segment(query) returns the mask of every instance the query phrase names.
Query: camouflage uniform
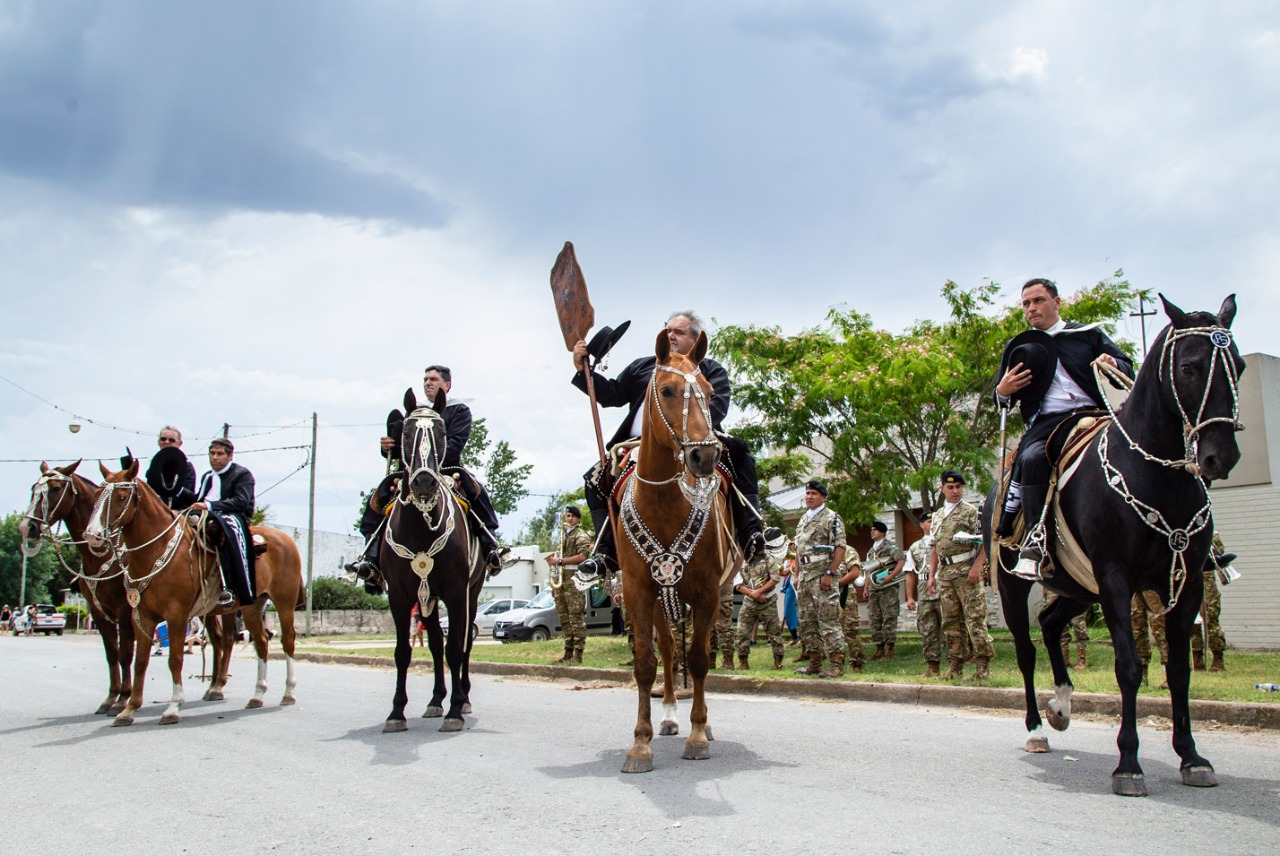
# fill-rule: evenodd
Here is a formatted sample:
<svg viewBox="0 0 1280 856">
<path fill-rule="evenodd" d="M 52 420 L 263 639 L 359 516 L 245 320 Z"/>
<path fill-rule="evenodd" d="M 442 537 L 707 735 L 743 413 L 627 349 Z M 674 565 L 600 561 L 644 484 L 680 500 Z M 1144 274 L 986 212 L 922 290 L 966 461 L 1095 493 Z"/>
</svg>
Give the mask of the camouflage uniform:
<svg viewBox="0 0 1280 856">
<path fill-rule="evenodd" d="M 585 593 L 578 591 L 571 579 L 577 565 L 561 565 L 561 586 L 553 588 L 553 596 L 564 635 L 565 654 L 564 661 L 581 662 L 586 640 L 585 611 L 586 604 Z M 561 558 L 579 555 L 590 556 L 592 540 L 579 526 L 563 528 L 559 552 Z"/>
<path fill-rule="evenodd" d="M 974 595 L 982 593 L 982 583 L 970 584 L 967 578 L 976 551 L 971 544 L 953 540 L 958 533 L 976 533 L 980 531 L 977 508 L 963 499 L 948 515 L 945 506 L 933 513 L 931 528 L 934 537 L 933 550 L 938 558 L 937 577 L 941 601 L 943 628 L 953 673 L 960 671 L 965 658 L 962 653 L 967 649 L 980 664 L 994 657 L 993 642 L 986 625 L 985 600 Z"/>
<path fill-rule="evenodd" d="M 1209 650 L 1214 654 L 1215 668 L 1220 668 L 1224 655 L 1226 643 L 1225 636 L 1220 626 L 1221 596 L 1217 581 L 1217 571 L 1212 569 L 1203 573 L 1204 583 L 1204 594 L 1200 614 L 1203 625 L 1195 627 L 1191 639 L 1191 648 L 1196 657 L 1196 668 L 1203 668 L 1205 638 L 1207 634 Z M 1218 557 L 1225 552 L 1225 546 L 1216 532 L 1213 537 L 1213 554 Z"/>
<path fill-rule="evenodd" d="M 773 653 L 774 668 L 780 668 L 784 652 L 781 620 L 777 606 L 777 594 L 781 584 L 780 568 L 762 549 L 743 570 L 743 585 L 750 590 L 759 589 L 772 580 L 775 584 L 765 595 L 762 603 L 745 596 L 738 616 L 737 650 L 740 668 L 747 668 L 750 647 L 755 638 L 758 625 L 763 626 Z"/>
<path fill-rule="evenodd" d="M 720 590 L 720 601 L 716 620 L 710 635 L 709 648 L 712 668 L 715 668 L 716 654 L 718 650 L 722 653 L 722 668 L 732 670 L 733 666 L 734 636 L 732 622 L 733 594 L 734 589 L 732 580 L 727 580 Z"/>
<path fill-rule="evenodd" d="M 908 572 L 917 574 L 917 628 L 922 638 L 923 658 L 926 663 L 936 665 L 940 662 L 942 654 L 941 633 L 941 596 L 940 591 L 930 594 L 927 585 L 929 566 L 929 556 L 932 540 L 931 534 L 915 542 L 908 550 Z"/>
<path fill-rule="evenodd" d="M 870 591 L 868 601 L 871 637 L 872 641 L 877 647 L 877 654 L 882 653 L 882 649 L 891 648 L 896 644 L 897 621 L 900 610 L 900 588 L 896 583 L 882 589 Z M 890 573 L 905 556 L 904 552 L 886 537 L 872 545 L 867 554 L 866 564 L 875 560 L 880 563 L 880 568 Z M 867 585 L 871 588 L 870 578 Z"/>
<path fill-rule="evenodd" d="M 865 656 L 862 648 L 861 631 L 861 617 L 857 597 L 856 589 L 852 584 L 847 587 L 846 601 L 841 613 L 841 629 L 848 652 L 848 664 L 855 671 L 860 671 L 865 663 Z M 858 566 L 856 562 L 842 564 L 841 577 L 850 566 Z"/>
<path fill-rule="evenodd" d="M 825 504 L 816 515 L 802 517 L 797 526 L 795 540 L 798 563 L 796 586 L 800 616 L 799 629 L 805 653 L 820 660 L 824 650 L 828 657 L 844 659 L 845 639 L 840 628 L 839 591 L 834 575 L 829 590 L 821 591 L 821 580 L 827 575 L 832 559 L 832 553 L 810 553 L 807 548 L 816 545 L 829 545 L 838 548 L 846 546 L 844 522 Z"/>
<path fill-rule="evenodd" d="M 1151 646 L 1147 631 L 1148 625 L 1155 638 L 1160 657 L 1161 666 L 1166 664 L 1168 654 L 1165 633 L 1165 620 L 1162 614 L 1163 606 L 1158 595 L 1154 591 L 1145 590 L 1134 594 L 1131 604 L 1131 622 L 1138 653 L 1145 673 L 1146 668 L 1151 659 Z"/>
</svg>

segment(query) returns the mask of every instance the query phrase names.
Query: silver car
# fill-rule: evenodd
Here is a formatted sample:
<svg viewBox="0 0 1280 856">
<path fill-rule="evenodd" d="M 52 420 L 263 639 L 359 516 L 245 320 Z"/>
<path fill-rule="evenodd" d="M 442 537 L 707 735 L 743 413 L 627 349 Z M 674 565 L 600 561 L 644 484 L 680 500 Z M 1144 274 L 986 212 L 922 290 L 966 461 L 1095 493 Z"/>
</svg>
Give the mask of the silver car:
<svg viewBox="0 0 1280 856">
<path fill-rule="evenodd" d="M 493 637 L 503 643 L 515 641 L 542 641 L 563 634 L 551 589 L 544 589 L 523 608 L 502 616 L 493 624 Z M 605 635 L 613 632 L 612 598 L 600 588 L 593 588 L 587 592 L 584 614 L 587 632 L 591 635 Z"/>
<path fill-rule="evenodd" d="M 525 607 L 528 601 L 521 599 L 504 598 L 491 600 L 478 605 L 476 618 L 472 624 L 471 635 L 472 642 L 481 633 L 487 636 L 491 634 L 496 619 L 513 610 Z M 449 623 L 449 618 L 447 614 L 442 614 L 441 623 L 443 631 L 447 634 Z"/>
</svg>

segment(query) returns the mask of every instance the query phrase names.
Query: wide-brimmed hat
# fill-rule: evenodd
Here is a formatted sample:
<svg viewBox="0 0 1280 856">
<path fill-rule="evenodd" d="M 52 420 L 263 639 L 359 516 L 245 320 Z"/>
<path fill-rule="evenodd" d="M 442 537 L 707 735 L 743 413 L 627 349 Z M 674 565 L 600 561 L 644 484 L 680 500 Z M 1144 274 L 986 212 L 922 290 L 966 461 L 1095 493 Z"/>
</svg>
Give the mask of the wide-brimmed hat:
<svg viewBox="0 0 1280 856">
<path fill-rule="evenodd" d="M 1057 367 L 1058 359 L 1055 337 L 1037 329 L 1030 329 L 1019 334 L 1007 343 L 1002 359 L 1002 373 L 1021 363 L 1023 368 L 1031 370 L 1031 383 L 1009 396 L 1016 401 L 1037 400 L 1043 396 L 1051 384 Z"/>
<path fill-rule="evenodd" d="M 599 330 L 587 344 L 587 352 L 593 359 L 593 364 L 599 364 L 625 333 L 629 327 L 631 322 L 627 320 L 615 328 L 606 325 Z"/>
<path fill-rule="evenodd" d="M 177 446 L 166 446 L 158 450 L 152 457 L 144 479 L 162 499 L 169 500 L 175 498 L 183 487 L 182 480 L 186 473 L 189 461 L 186 455 Z"/>
</svg>

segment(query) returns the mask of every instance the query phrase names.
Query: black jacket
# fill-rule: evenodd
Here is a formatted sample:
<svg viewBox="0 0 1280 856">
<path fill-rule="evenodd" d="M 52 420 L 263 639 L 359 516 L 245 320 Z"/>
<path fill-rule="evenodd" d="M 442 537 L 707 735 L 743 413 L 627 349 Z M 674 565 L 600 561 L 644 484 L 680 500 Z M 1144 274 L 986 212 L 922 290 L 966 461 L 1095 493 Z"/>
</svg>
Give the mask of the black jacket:
<svg viewBox="0 0 1280 856">
<path fill-rule="evenodd" d="M 205 487 L 206 481 L 217 476 L 211 471 L 206 472 L 201 478 L 201 500 L 206 502 L 211 509 L 226 514 L 235 514 L 243 516 L 247 520 L 251 518 L 255 510 L 255 479 L 249 470 L 233 461 L 229 470 L 220 478 L 221 486 L 219 499 L 212 499 L 206 494 Z"/>
<path fill-rule="evenodd" d="M 1059 364 L 1076 383 L 1094 399 L 1094 406 L 1103 406 L 1103 394 L 1098 385 L 1091 366 L 1092 361 L 1104 353 L 1114 357 L 1121 371 L 1131 378 L 1135 376 L 1132 362 L 1100 328 L 1083 325 L 1077 322 L 1067 322 L 1064 329 L 1054 336 Z M 1020 408 L 1024 423 L 1029 424 L 1041 408 L 1043 400 L 1042 396 L 1031 400 L 1020 400 Z M 997 384 L 1010 367 L 1003 360 L 996 377 Z M 993 398 L 999 403 L 998 394 L 993 393 Z"/>
<path fill-rule="evenodd" d="M 612 381 L 593 370 L 592 377 L 597 403 L 603 407 L 628 407 L 627 416 L 607 444 L 610 448 L 620 442 L 633 438 L 631 427 L 644 401 L 656 364 L 656 357 L 651 355 L 634 360 Z M 720 431 L 722 421 L 728 413 L 731 399 L 730 381 L 726 370 L 717 362 L 708 358 L 700 363 L 701 373 L 711 385 L 713 390 L 710 408 L 714 430 Z M 572 379 L 572 385 L 586 392 L 586 380 L 583 372 L 579 371 Z"/>
</svg>

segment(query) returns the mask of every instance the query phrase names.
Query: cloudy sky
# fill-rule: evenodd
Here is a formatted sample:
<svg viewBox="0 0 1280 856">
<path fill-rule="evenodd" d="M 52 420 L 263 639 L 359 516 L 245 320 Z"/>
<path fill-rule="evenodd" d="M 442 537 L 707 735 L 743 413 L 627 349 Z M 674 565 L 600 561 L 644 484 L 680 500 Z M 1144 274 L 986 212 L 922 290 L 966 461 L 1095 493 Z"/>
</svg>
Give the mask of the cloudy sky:
<svg viewBox="0 0 1280 856">
<path fill-rule="evenodd" d="M 571 378 L 548 287 L 548 272 L 564 240 L 575 242 L 600 323 L 635 321 L 611 368 L 646 352 L 670 310 L 691 305 L 719 324 L 772 323 L 794 333 L 839 303 L 859 308 L 889 330 L 945 312 L 938 292 L 945 280 L 1015 286 L 1032 275 L 1052 276 L 1068 293 L 1123 268 L 1134 285 L 1161 290 L 1185 308 L 1216 308 L 1228 291 L 1239 293 L 1241 352 L 1277 351 L 1261 320 L 1276 317 L 1280 250 L 1280 8 L 1274 0 L 1140 4 L 1105 2 L 571 2 L 243 0 L 209 3 L 0 0 L 0 512 L 24 508 L 38 459 L 117 457 L 125 446 L 150 451 L 161 424 L 181 426 L 196 457 L 225 422 L 263 491 L 304 462 L 310 413 L 318 413 L 317 528 L 348 530 L 360 491 L 381 474 L 377 426 L 429 362 L 454 368 L 454 390 L 535 468 L 528 486 L 539 495 L 574 486 L 594 455 L 589 409 Z M 306 471 L 265 493 L 281 524 L 306 525 Z M 503 524 L 508 533 L 545 500 L 534 496 Z M 55 404 L 94 422 L 74 436 Z M 606 435 L 622 414 L 606 413 Z"/>
</svg>

